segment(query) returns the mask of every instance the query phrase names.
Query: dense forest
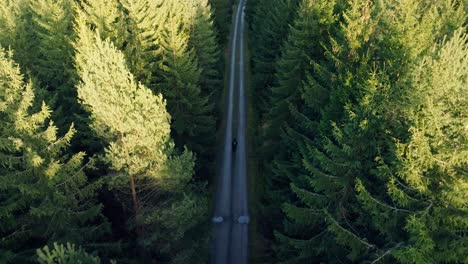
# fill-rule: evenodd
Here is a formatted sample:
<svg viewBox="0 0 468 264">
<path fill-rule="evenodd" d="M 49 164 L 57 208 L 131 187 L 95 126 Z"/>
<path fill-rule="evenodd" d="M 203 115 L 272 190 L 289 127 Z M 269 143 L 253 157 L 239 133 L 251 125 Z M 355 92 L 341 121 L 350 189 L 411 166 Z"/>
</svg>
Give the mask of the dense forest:
<svg viewBox="0 0 468 264">
<path fill-rule="evenodd" d="M 228 15 L 219 16 L 225 20 L 216 20 L 209 0 L 182 1 L 166 0 L 1 0 L 0 8 L 0 263 L 93 263 L 114 261 L 121 263 L 171 262 L 176 263 L 205 263 L 209 253 L 209 210 L 211 197 L 208 184 L 214 176 L 213 150 L 216 139 L 216 127 L 220 117 L 219 102 L 223 86 L 222 43 L 227 42 L 217 33 L 228 31 Z M 224 14 L 231 10 L 227 3 L 220 1 L 215 3 Z"/>
<path fill-rule="evenodd" d="M 217 136 L 223 120 L 226 64 L 235 0 L 0 0 L 0 263 L 207 263 L 210 258 L 212 231 L 211 215 L 216 173 Z M 249 144 L 249 170 L 252 196 L 251 263 L 468 263 L 468 3 L 464 0 L 248 0 L 246 8 L 249 97 Z"/>
<path fill-rule="evenodd" d="M 466 30 L 467 1 L 453 0 L 328 0 L 250 0 L 248 4 L 253 91 L 258 110 L 261 165 L 262 192 L 258 213 L 260 233 L 256 239 L 257 249 L 253 254 L 259 262 L 277 263 L 467 263 L 468 249 L 468 115 L 468 38 Z"/>
</svg>

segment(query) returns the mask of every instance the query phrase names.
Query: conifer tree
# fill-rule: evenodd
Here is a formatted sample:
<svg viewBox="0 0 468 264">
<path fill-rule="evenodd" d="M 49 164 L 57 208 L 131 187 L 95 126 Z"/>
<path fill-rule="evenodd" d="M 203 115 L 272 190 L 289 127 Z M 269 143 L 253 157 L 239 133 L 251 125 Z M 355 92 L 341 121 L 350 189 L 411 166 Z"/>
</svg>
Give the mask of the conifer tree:
<svg viewBox="0 0 468 264">
<path fill-rule="evenodd" d="M 174 258 L 185 244 L 194 241 L 186 238 L 186 233 L 199 223 L 206 217 L 207 203 L 202 186 L 198 189 L 190 183 L 194 170 L 194 158 L 192 153 L 186 149 L 180 156 L 175 155 L 174 144 L 170 136 L 170 116 L 166 110 L 166 104 L 160 93 L 156 95 L 142 84 L 136 81 L 126 65 L 123 53 L 117 50 L 109 40 L 102 41 L 99 35 L 92 32 L 83 18 L 79 18 L 76 27 L 78 36 L 76 61 L 81 81 L 78 87 L 78 93 L 83 105 L 90 111 L 93 130 L 108 144 L 103 155 L 104 161 L 108 163 L 111 171 L 110 187 L 122 190 L 129 189 L 129 199 L 135 218 L 129 224 L 135 227 L 141 247 L 158 259 L 166 260 Z M 173 219 L 180 219 L 176 223 Z"/>
<path fill-rule="evenodd" d="M 100 206 L 93 200 L 99 184 L 89 184 L 83 170 L 87 164 L 83 164 L 84 153 L 64 154 L 75 131 L 73 125 L 63 137 L 57 137 L 57 128 L 50 119 L 50 110 L 44 103 L 38 112 L 30 113 L 34 100 L 34 91 L 31 83 L 25 83 L 17 65 L 12 60 L 12 55 L 1 49 L 0 54 L 0 151 L 0 218 L 2 224 L 0 230 L 0 254 L 2 262 L 23 262 L 34 254 L 32 246 L 45 244 L 51 241 L 69 241 L 77 243 L 89 242 L 108 231 L 105 223 L 100 224 Z"/>
<path fill-rule="evenodd" d="M 335 21 L 334 15 L 335 1 L 324 3 L 317 3 L 312 0 L 304 0 L 301 4 L 300 9 L 282 53 L 281 57 L 277 63 L 277 85 L 271 88 L 270 102 L 271 110 L 267 113 L 266 120 L 268 126 L 265 133 L 266 138 L 270 141 L 276 141 L 280 136 L 280 130 L 277 128 L 283 128 L 286 123 L 290 120 L 291 114 L 288 106 L 293 105 L 300 109 L 301 102 L 300 93 L 303 79 L 305 81 L 305 74 L 310 68 L 310 62 L 312 57 L 319 59 L 321 56 L 320 39 L 322 35 L 326 33 L 331 24 Z M 277 153 L 276 149 L 270 152 Z M 312 39 L 317 41 L 309 41 Z M 277 149 L 281 149 L 278 145 Z"/>
<path fill-rule="evenodd" d="M 232 0 L 210 0 L 211 5 L 213 6 L 215 17 L 215 24 L 219 32 L 220 37 L 221 36 L 228 36 L 229 32 L 229 26 L 231 21 L 232 15 L 231 16 L 232 10 L 232 6 L 235 2 Z M 221 43 L 224 44 L 227 39 L 227 37 L 221 39 Z"/>
<path fill-rule="evenodd" d="M 18 8 L 19 9 L 24 1 L 17 1 L 5 0 L 0 7 L 0 45 L 6 47 L 12 45 L 13 40 L 16 33 L 17 21 L 17 16 L 19 12 Z"/>
<path fill-rule="evenodd" d="M 211 8 L 207 0 L 198 0 L 194 7 L 193 6 L 192 23 L 190 34 L 189 46 L 194 49 L 201 71 L 201 75 L 200 86 L 204 95 L 210 95 L 211 102 L 215 103 L 219 101 L 220 99 L 222 84 L 221 78 L 222 74 L 219 70 L 221 65 L 220 60 L 221 55 L 216 32 L 214 28 Z"/>
<path fill-rule="evenodd" d="M 78 133 L 73 146 L 82 149 L 84 147 L 78 147 L 78 143 L 82 145 L 88 136 L 89 132 L 83 122 L 79 117 L 84 115 L 81 110 L 77 101 L 76 89 L 74 89 L 75 71 L 73 63 L 73 49 L 72 44 L 74 36 L 73 31 L 73 19 L 74 21 L 73 1 L 67 0 L 54 1 L 50 0 L 30 1 L 30 7 L 35 26 L 30 29 L 38 39 L 39 42 L 37 47 L 38 51 L 37 58 L 30 57 L 34 62 L 29 69 L 32 75 L 48 92 L 44 95 L 47 101 L 54 109 L 54 114 L 53 118 L 62 131 L 73 122 L 77 125 Z"/>
<path fill-rule="evenodd" d="M 77 247 L 73 244 L 67 243 L 65 247 L 63 244 L 54 243 L 51 250 L 47 245 L 43 248 L 37 250 L 37 259 L 40 264 L 67 264 L 82 263 L 99 264 L 101 263 L 99 257 L 93 256 L 84 251 L 81 247 Z"/>
<path fill-rule="evenodd" d="M 120 49 L 124 49 L 124 46 L 128 38 L 128 26 L 126 23 L 125 17 L 122 6 L 121 1 L 109 0 L 88 0 L 79 2 L 79 10 L 81 10 L 87 21 L 95 30 L 100 32 L 103 39 L 110 38 L 114 45 Z"/>
<path fill-rule="evenodd" d="M 340 263 L 346 261 L 358 262 L 399 261 L 403 263 L 421 263 L 434 261 L 434 256 L 424 256 L 432 242 L 418 237 L 408 239 L 408 235 L 426 233 L 421 224 L 413 225 L 415 216 L 425 215 L 431 203 L 414 194 L 417 190 L 398 176 L 400 172 L 391 171 L 393 166 L 400 168 L 401 161 L 395 156 L 402 147 L 393 143 L 409 140 L 408 132 L 413 130 L 409 124 L 419 122 L 420 117 L 412 120 L 405 115 L 412 112 L 420 113 L 421 107 L 407 99 L 414 97 L 414 65 L 419 65 L 422 57 L 428 54 L 438 37 L 451 32 L 441 32 L 439 22 L 460 11 L 456 5 L 443 5 L 431 6 L 432 2 L 410 1 L 393 3 L 350 1 L 349 6 L 343 16 L 344 20 L 342 31 L 331 42 L 330 57 L 334 63 L 332 79 L 328 101 L 321 111 L 320 136 L 313 141 L 304 140 L 299 149 L 302 157 L 302 164 L 309 174 L 304 180 L 306 184 L 301 186 L 292 181 L 291 189 L 297 196 L 299 203 L 288 203 L 283 206 L 289 220 L 285 225 L 287 236 L 278 233 L 277 238 L 298 256 L 289 262 L 314 261 L 325 260 L 329 263 Z M 303 94 L 303 98 L 320 98 L 320 90 L 314 77 L 309 95 Z M 456 64 L 450 71 L 455 80 L 463 80 L 457 72 L 464 69 Z M 457 245 L 457 239 L 447 238 L 441 245 L 452 242 Z M 462 20 L 453 19 L 450 23 L 463 24 Z M 380 32 L 393 32 L 382 37 Z M 401 256 L 402 248 L 409 249 Z M 320 102 L 312 100 L 312 106 Z M 417 246 L 422 253 L 416 254 Z M 301 112 L 309 116 L 314 113 Z M 464 49 L 459 47 L 458 55 Z"/>
<path fill-rule="evenodd" d="M 137 80 L 141 81 L 150 88 L 158 85 L 159 80 L 156 74 L 158 61 L 161 59 L 158 55 L 157 49 L 159 45 L 162 31 L 167 19 L 169 5 L 167 1 L 155 0 L 125 0 L 121 3 L 127 14 L 126 19 L 126 25 L 130 34 L 127 37 L 127 44 L 123 49 L 132 72 Z"/>
<path fill-rule="evenodd" d="M 164 94 L 168 101 L 168 109 L 173 119 L 173 133 L 176 144 L 179 147 L 185 144 L 191 149 L 197 153 L 204 153 L 205 145 L 211 145 L 214 139 L 213 136 L 214 126 L 213 105 L 210 103 L 208 95 L 203 94 L 199 85 L 202 72 L 198 64 L 198 60 L 194 49 L 189 48 L 190 33 L 185 23 L 187 18 L 183 16 L 184 6 L 173 4 L 171 10 L 169 10 L 168 19 L 162 33 L 160 46 L 158 51 L 161 57 L 158 67 L 159 74 L 162 78 L 159 90 Z"/>
<path fill-rule="evenodd" d="M 255 88 L 255 97 L 262 102 L 258 107 L 260 111 L 264 112 L 269 108 L 267 103 L 268 89 L 275 84 L 274 81 L 276 70 L 275 66 L 281 52 L 281 47 L 287 38 L 291 23 L 298 7 L 299 1 L 292 1 L 278 0 L 268 1 L 258 0 L 253 3 L 249 0 L 248 4 L 252 9 L 252 32 L 251 36 L 252 40 L 252 70 L 254 78 L 252 84 Z"/>
<path fill-rule="evenodd" d="M 278 71 L 276 76 L 278 84 L 271 88 L 271 98 L 270 102 L 271 108 L 265 119 L 266 127 L 263 151 L 267 160 L 273 160 L 266 166 L 268 173 L 267 179 L 269 196 L 268 201 L 268 214 L 273 214 L 272 218 L 280 220 L 272 222 L 274 228 L 281 228 L 282 223 L 279 208 L 282 203 L 294 198 L 289 189 L 290 182 L 300 181 L 300 175 L 305 173 L 301 165 L 301 158 L 297 150 L 301 142 L 301 137 L 298 133 L 300 128 L 297 117 L 295 113 L 302 110 L 304 102 L 301 96 L 302 85 L 307 71 L 311 70 L 311 57 L 319 60 L 322 56 L 321 41 L 335 21 L 334 14 L 336 2 L 317 3 L 311 0 L 305 0 L 301 4 L 293 27 L 277 65 Z"/>
<path fill-rule="evenodd" d="M 38 25 L 34 28 L 39 39 L 39 44 L 38 48 L 39 54 L 35 65 L 32 65 L 31 69 L 36 78 L 49 90 L 56 91 L 65 86 L 73 86 L 71 83 L 71 76 L 73 73 L 73 50 L 72 46 L 73 22 L 73 9 L 72 2 L 68 0 L 53 1 L 49 0 L 38 0 L 30 3 L 34 21 Z M 69 90 L 67 87 L 63 90 Z"/>
<path fill-rule="evenodd" d="M 2 9 L 0 13 L 0 19 L 2 22 L 0 33 L 0 44 L 5 47 L 10 47 L 15 50 L 15 59 L 20 65 L 23 71 L 27 72 L 37 61 L 39 54 L 37 47 L 39 44 L 39 39 L 35 31 L 36 30 L 30 30 L 37 26 L 34 20 L 33 10 L 31 9 L 30 0 L 22 0 L 14 1 L 6 0 L 2 5 Z"/>
<path fill-rule="evenodd" d="M 168 101 L 168 109 L 174 121 L 172 127 L 175 142 L 180 150 L 186 145 L 201 157 L 203 162 L 207 162 L 211 147 L 214 142 L 213 134 L 215 121 L 214 107 L 210 97 L 211 93 L 210 89 L 216 89 L 215 85 L 218 81 L 216 68 L 218 52 L 210 20 L 209 7 L 205 2 L 189 3 L 181 3 L 177 1 L 143 0 L 124 0 L 121 5 L 115 4 L 111 5 L 113 11 L 97 12 L 103 8 L 100 3 L 84 5 L 84 16 L 87 22 L 95 27 L 99 32 L 104 31 L 103 37 L 109 37 L 124 53 L 130 69 L 136 78 L 157 93 L 162 93 Z M 127 32 L 120 35 L 113 34 L 122 31 Z M 205 85 L 203 91 L 199 85 Z"/>
<path fill-rule="evenodd" d="M 424 59 L 413 75 L 414 84 L 412 88 L 413 96 L 410 102 L 409 116 L 412 124 L 409 129 L 410 139 L 406 142 L 397 141 L 396 148 L 397 161 L 392 172 L 392 177 L 386 180 L 391 200 L 397 205 L 414 211 L 406 215 L 402 224 L 409 237 L 392 253 L 400 263 L 442 262 L 461 263 L 465 261 L 468 250 L 466 246 L 466 237 L 463 233 L 468 223 L 466 203 L 468 185 L 466 175 L 468 151 L 468 138 L 465 115 L 468 104 L 465 94 L 467 93 L 468 51 L 466 28 L 464 27 L 456 31 L 454 36 L 442 46 L 440 50 Z M 359 197 L 368 209 L 376 204 L 364 186 L 359 186 Z M 389 171 L 383 169 L 384 176 Z"/>
</svg>

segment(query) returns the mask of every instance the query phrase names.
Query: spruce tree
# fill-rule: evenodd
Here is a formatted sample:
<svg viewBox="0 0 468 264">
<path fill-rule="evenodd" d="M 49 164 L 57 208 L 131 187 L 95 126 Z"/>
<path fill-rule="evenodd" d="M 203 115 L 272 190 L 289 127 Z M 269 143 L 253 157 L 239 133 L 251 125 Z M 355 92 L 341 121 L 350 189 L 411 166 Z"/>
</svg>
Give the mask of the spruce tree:
<svg viewBox="0 0 468 264">
<path fill-rule="evenodd" d="M 290 25 L 297 11 L 299 1 L 292 1 L 280 0 L 268 1 L 258 0 L 253 3 L 249 0 L 248 4 L 252 11 L 252 28 L 251 32 L 252 44 L 252 59 L 253 87 L 255 87 L 255 97 L 260 103 L 257 107 L 261 112 L 265 112 L 270 107 L 267 103 L 268 89 L 275 84 L 276 64 L 281 53 L 281 48 L 288 36 Z"/>
<path fill-rule="evenodd" d="M 129 32 L 128 31 L 128 26 L 126 23 L 124 12 L 122 6 L 121 1 L 109 0 L 89 0 L 79 2 L 78 10 L 83 12 L 83 16 L 86 17 L 86 21 L 97 31 L 99 31 L 103 39 L 109 38 L 119 49 L 123 49 L 127 41 Z"/>
<path fill-rule="evenodd" d="M 9 0 L 3 2 L 0 6 L 0 45 L 6 47 L 12 45 L 13 40 L 16 33 L 17 21 L 17 17 L 18 13 L 23 1 L 13 1 Z"/>
<path fill-rule="evenodd" d="M 74 14 L 73 1 L 67 0 L 56 1 L 48 0 L 41 0 L 39 1 L 31 1 L 30 6 L 35 24 L 36 25 L 29 30 L 33 31 L 39 42 L 37 47 L 38 51 L 37 58 L 31 58 L 34 62 L 29 69 L 32 75 L 47 91 L 45 95 L 47 102 L 54 108 L 54 114 L 53 118 L 62 132 L 73 122 L 77 125 L 78 133 L 73 144 L 75 148 L 83 149 L 82 144 L 86 139 L 89 132 L 82 120 L 79 119 L 83 114 L 77 101 L 76 91 L 74 88 L 74 82 L 76 78 L 73 62 L 73 51 L 72 42 L 74 41 L 73 26 Z"/>
<path fill-rule="evenodd" d="M 32 257 L 36 246 L 41 246 L 51 241 L 68 241 L 78 243 L 84 243 L 92 241 L 108 231 L 106 224 L 100 221 L 100 207 L 94 199 L 99 183 L 90 184 L 83 171 L 88 164 L 83 164 L 84 153 L 70 154 L 65 153 L 75 132 L 73 125 L 63 137 L 57 137 L 57 128 L 50 119 L 51 112 L 47 105 L 43 104 L 40 111 L 30 114 L 34 100 L 34 90 L 31 83 L 25 83 L 17 65 L 12 60 L 12 54 L 0 49 L 0 120 L 1 124 L 0 157 L 0 217 L 2 224 L 0 230 L 0 254 L 2 262 L 23 262 Z"/>
<path fill-rule="evenodd" d="M 468 253 L 465 234 L 468 224 L 466 203 L 468 190 L 468 182 L 466 175 L 468 164 L 468 135 L 466 127 L 466 110 L 468 106 L 467 94 L 468 50 L 466 28 L 464 27 L 456 31 L 454 36 L 433 54 L 427 55 L 413 74 L 412 97 L 409 103 L 408 113 L 411 124 L 409 128 L 410 135 L 408 141 L 396 140 L 395 150 L 396 162 L 381 170 L 379 176 L 386 176 L 388 192 L 392 202 L 400 207 L 407 208 L 408 212 L 400 223 L 408 237 L 398 239 L 398 246 L 390 253 L 401 263 L 463 263 Z M 358 186 L 360 200 L 366 209 L 376 208 L 375 200 L 364 186 Z M 388 176 L 388 168 L 392 172 Z M 382 210 L 381 206 L 376 210 Z"/>
<path fill-rule="evenodd" d="M 4 47 L 10 47 L 15 50 L 15 59 L 20 65 L 25 73 L 31 69 L 31 67 L 37 63 L 37 59 L 39 55 L 39 51 L 37 48 L 39 44 L 39 38 L 37 35 L 35 30 L 30 30 L 38 27 L 34 19 L 34 13 L 31 7 L 31 0 L 25 0 L 11 1 L 9 0 L 2 4 L 2 12 L 0 12 L 0 19 L 2 22 L 0 33 L 0 44 Z"/>
<path fill-rule="evenodd" d="M 327 53 L 335 66 L 324 72 L 332 72 L 328 99 L 324 107 L 319 100 L 323 83 L 317 75 L 313 76 L 309 93 L 302 96 L 306 99 L 312 98 L 311 112 L 303 111 L 304 116 L 311 117 L 320 109 L 321 118 L 318 128 L 319 136 L 312 141 L 304 139 L 299 148 L 302 158 L 302 164 L 309 174 L 304 180 L 302 187 L 293 181 L 290 187 L 300 201 L 284 204 L 284 211 L 290 220 L 285 223 L 286 235 L 278 233 L 277 238 L 298 257 L 288 261 L 293 262 L 326 260 L 326 263 L 396 261 L 404 263 L 426 263 L 435 261 L 434 255 L 425 256 L 433 242 L 426 239 L 424 226 L 414 220 L 432 209 L 431 203 L 414 193 L 417 189 L 401 178 L 400 173 L 392 168 L 401 168 L 401 157 L 407 154 L 400 147 L 411 138 L 411 123 L 419 123 L 422 118 L 409 117 L 411 112 L 424 113 L 421 107 L 412 101 L 415 95 L 415 65 L 425 65 L 421 60 L 434 48 L 434 44 L 442 34 L 452 34 L 449 30 L 442 33 L 439 21 L 449 21 L 446 16 L 460 13 L 459 6 L 450 4 L 433 6 L 431 2 L 409 1 L 394 3 L 350 1 L 346 11 L 343 15 L 343 27 L 333 39 Z M 454 80 L 464 80 L 456 73 L 464 70 L 457 62 L 450 71 Z M 440 244 L 461 243 L 449 235 Z M 452 19 L 450 23 L 463 24 L 462 20 Z M 459 46 L 455 54 L 461 54 L 465 48 Z M 454 81 L 460 88 L 463 81 Z M 413 166 L 407 170 L 418 173 Z M 393 32 L 384 35 L 380 32 Z M 440 234 L 441 228 L 434 232 Z M 464 56 L 456 56 L 462 60 Z M 418 98 L 426 98 L 427 94 Z"/>
<path fill-rule="evenodd" d="M 173 135 L 177 146 L 187 145 L 191 149 L 197 153 L 204 153 L 205 145 L 211 145 L 214 140 L 213 134 L 215 122 L 213 111 L 213 105 L 210 103 L 208 95 L 203 94 L 199 85 L 201 78 L 201 71 L 194 49 L 189 47 L 190 33 L 185 23 L 187 19 L 184 15 L 184 6 L 173 3 L 171 8 L 162 34 L 160 46 L 158 51 L 161 56 L 161 60 L 158 64 L 158 72 L 162 79 L 157 91 L 163 92 L 168 101 L 168 109 L 173 119 Z"/>
<path fill-rule="evenodd" d="M 220 60 L 221 56 L 220 52 L 220 48 L 218 44 L 218 37 L 213 24 L 212 11 L 210 6 L 207 0 L 198 0 L 196 4 L 193 8 L 192 23 L 190 33 L 189 47 L 194 49 L 201 71 L 201 75 L 200 86 L 204 95 L 210 95 L 210 101 L 213 103 L 217 103 L 220 99 L 222 87 L 222 82 L 221 78 L 222 74 L 220 70 L 221 65 Z"/>
<path fill-rule="evenodd" d="M 317 3 L 311 0 L 305 0 L 301 4 L 289 37 L 283 48 L 283 52 L 277 63 L 277 85 L 271 88 L 270 111 L 266 114 L 263 153 L 267 160 L 273 161 L 265 165 L 268 175 L 266 179 L 268 184 L 267 188 L 269 195 L 267 202 L 267 214 L 271 214 L 270 218 L 277 219 L 273 223 L 273 229 L 280 229 L 282 224 L 280 204 L 295 198 L 289 190 L 289 183 L 302 181 L 300 175 L 305 174 L 304 170 L 301 165 L 301 158 L 297 150 L 302 142 L 298 120 L 297 112 L 302 111 L 304 103 L 301 93 L 302 87 L 306 74 L 311 68 L 311 58 L 320 59 L 323 53 L 320 41 L 325 38 L 329 29 L 336 21 L 334 14 L 336 2 Z"/>
<path fill-rule="evenodd" d="M 71 89 L 69 87 L 74 85 L 71 82 L 73 71 L 73 50 L 72 46 L 73 22 L 73 3 L 69 0 L 62 0 L 58 1 L 46 0 L 38 0 L 30 3 L 34 21 L 37 25 L 34 29 L 39 39 L 38 56 L 35 61 L 37 63 L 31 67 L 32 72 L 37 79 L 50 91 L 57 91 L 66 86 L 63 92 Z"/>
<path fill-rule="evenodd" d="M 122 48 L 124 52 L 133 74 L 137 80 L 142 82 L 150 88 L 157 87 L 159 80 L 156 74 L 158 61 L 161 59 L 157 52 L 163 27 L 167 18 L 168 6 L 167 2 L 159 0 L 123 0 L 122 5 L 127 14 L 125 18 L 127 28 L 130 34 L 127 37 L 127 45 Z"/>
<path fill-rule="evenodd" d="M 215 24 L 219 32 L 220 37 L 221 36 L 228 36 L 229 34 L 229 26 L 231 21 L 232 15 L 232 7 L 235 1 L 231 0 L 210 0 L 211 5 L 213 6 L 215 17 Z M 227 42 L 227 37 L 225 38 L 221 38 L 221 43 L 224 44 L 226 40 Z"/>
</svg>

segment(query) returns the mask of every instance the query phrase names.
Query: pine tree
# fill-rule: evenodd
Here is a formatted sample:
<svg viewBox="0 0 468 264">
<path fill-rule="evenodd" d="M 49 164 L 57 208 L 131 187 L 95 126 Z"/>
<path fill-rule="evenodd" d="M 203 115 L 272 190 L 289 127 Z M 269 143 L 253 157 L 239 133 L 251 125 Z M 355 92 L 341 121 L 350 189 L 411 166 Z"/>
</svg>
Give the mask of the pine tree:
<svg viewBox="0 0 468 264">
<path fill-rule="evenodd" d="M 194 158 L 192 153 L 186 149 L 179 157 L 175 155 L 174 144 L 170 136 L 170 116 L 166 110 L 166 103 L 160 94 L 156 95 L 142 84 L 136 81 L 126 65 L 123 53 L 117 50 L 109 40 L 102 41 L 99 34 L 94 34 L 88 26 L 82 17 L 76 24 L 78 38 L 76 62 L 81 80 L 78 86 L 78 93 L 83 105 L 90 111 L 93 130 L 108 144 L 102 157 L 112 171 L 109 183 L 110 187 L 122 190 L 129 189 L 131 205 L 136 218 L 128 223 L 135 228 L 141 247 L 158 259 L 167 260 L 173 258 L 184 247 L 180 247 L 193 240 L 186 239 L 186 234 L 206 217 L 207 205 L 203 187 L 197 189 L 190 183 L 193 174 Z"/>
<path fill-rule="evenodd" d="M 210 97 L 211 93 L 210 89 L 216 89 L 215 85 L 218 81 L 214 75 L 220 74 L 216 70 L 218 53 L 214 34 L 210 20 L 209 7 L 203 2 L 181 4 L 177 1 L 143 0 L 124 0 L 121 5 L 114 4 L 104 12 L 97 12 L 105 8 L 98 2 L 84 5 L 84 16 L 86 21 L 100 32 L 104 38 L 109 37 L 125 55 L 131 71 L 138 80 L 146 85 L 156 93 L 162 93 L 168 101 L 168 109 L 174 121 L 172 129 L 177 148 L 182 149 L 185 144 L 201 157 L 202 163 L 212 159 L 207 156 L 214 142 L 213 134 L 215 121 L 214 105 Z M 118 35 L 114 33 L 123 31 L 126 33 Z M 206 85 L 202 90 L 199 85 Z"/>
<path fill-rule="evenodd" d="M 0 230 L 0 254 L 3 262 L 23 262 L 34 254 L 32 247 L 45 244 L 51 241 L 67 241 L 82 243 L 91 241 L 108 231 L 106 224 L 100 221 L 100 207 L 94 199 L 99 184 L 89 184 L 83 171 L 88 164 L 83 164 L 84 153 L 64 154 L 75 131 L 73 125 L 63 137 L 58 137 L 56 127 L 50 119 L 50 109 L 43 103 L 40 111 L 30 114 L 34 99 L 34 91 L 31 83 L 25 83 L 17 65 L 12 60 L 12 54 L 0 49 L 0 118 L 1 125 L 0 134 L 0 217 L 2 224 Z"/>
</svg>

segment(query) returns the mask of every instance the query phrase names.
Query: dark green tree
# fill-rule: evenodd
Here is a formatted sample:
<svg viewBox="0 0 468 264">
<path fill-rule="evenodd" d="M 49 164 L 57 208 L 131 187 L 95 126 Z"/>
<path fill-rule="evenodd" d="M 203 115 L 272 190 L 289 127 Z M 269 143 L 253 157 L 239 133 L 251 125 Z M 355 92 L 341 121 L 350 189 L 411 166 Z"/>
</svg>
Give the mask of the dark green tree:
<svg viewBox="0 0 468 264">
<path fill-rule="evenodd" d="M 214 27 L 211 8 L 207 0 L 198 0 L 197 4 L 193 7 L 192 22 L 192 26 L 190 33 L 189 47 L 193 48 L 197 57 L 201 73 L 200 87 L 205 95 L 210 95 L 210 102 L 216 103 L 221 100 L 220 96 L 222 91 L 222 74 L 220 70 L 222 68 L 220 60 L 221 56 L 217 33 Z"/>
<path fill-rule="evenodd" d="M 302 121 L 297 114 L 304 106 L 304 101 L 301 94 L 306 73 L 312 69 L 312 58 L 319 60 L 323 57 L 324 51 L 321 46 L 321 41 L 325 41 L 331 27 L 337 20 L 334 13 L 337 6 L 335 2 L 320 2 L 305 0 L 301 4 L 289 37 L 283 48 L 283 52 L 277 63 L 276 85 L 271 88 L 270 111 L 266 114 L 263 154 L 266 158 L 265 166 L 267 173 L 266 177 L 267 185 L 266 213 L 268 218 L 276 219 L 273 223 L 273 229 L 280 229 L 283 223 L 283 219 L 281 215 L 281 204 L 294 198 L 289 189 L 290 182 L 297 182 L 302 180 L 300 175 L 305 174 L 298 149 L 303 137 L 299 133 L 301 128 L 298 121 Z"/>
<path fill-rule="evenodd" d="M 263 113 L 269 109 L 268 98 L 268 94 L 270 87 L 276 84 L 275 80 L 276 70 L 276 64 L 281 54 L 281 47 L 288 37 L 290 26 L 298 8 L 299 1 L 277 0 L 270 1 L 258 0 L 252 3 L 249 0 L 248 5 L 252 8 L 251 34 L 250 34 L 252 54 L 252 75 L 253 73 L 252 87 L 255 87 L 254 92 L 254 96 L 260 103 L 256 107 Z"/>
</svg>

